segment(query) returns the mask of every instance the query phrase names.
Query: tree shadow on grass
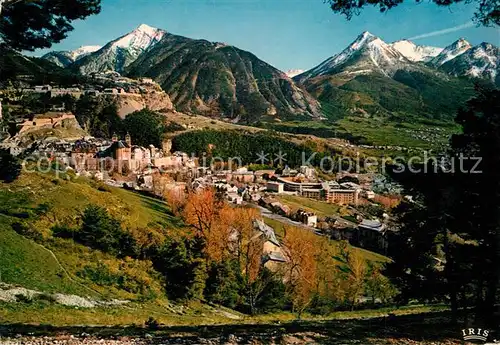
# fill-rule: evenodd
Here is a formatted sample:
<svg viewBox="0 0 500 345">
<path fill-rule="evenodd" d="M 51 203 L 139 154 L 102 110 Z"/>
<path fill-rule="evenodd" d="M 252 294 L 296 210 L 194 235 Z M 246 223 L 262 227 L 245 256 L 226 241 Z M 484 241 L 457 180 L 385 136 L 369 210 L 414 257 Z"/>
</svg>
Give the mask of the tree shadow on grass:
<svg viewBox="0 0 500 345">
<path fill-rule="evenodd" d="M 0 326 L 0 334 L 7 336 L 13 336 L 17 334 L 43 336 L 65 333 L 78 335 L 83 333 L 104 338 L 122 336 L 131 336 L 144 337 L 147 333 L 153 337 L 147 343 L 152 344 L 197 344 L 202 339 L 208 339 L 222 343 L 232 339 L 239 344 L 263 344 L 288 342 L 292 340 L 312 344 L 378 344 L 413 344 L 417 342 L 437 344 L 445 344 L 460 343 L 461 329 L 460 325 L 452 325 L 449 311 L 412 315 L 383 317 L 368 319 L 290 322 L 279 324 L 275 323 L 261 324 L 239 324 L 200 326 L 160 326 L 155 330 L 136 326 L 126 327 L 54 327 L 46 325 L 23 325 L 17 324 Z"/>
</svg>

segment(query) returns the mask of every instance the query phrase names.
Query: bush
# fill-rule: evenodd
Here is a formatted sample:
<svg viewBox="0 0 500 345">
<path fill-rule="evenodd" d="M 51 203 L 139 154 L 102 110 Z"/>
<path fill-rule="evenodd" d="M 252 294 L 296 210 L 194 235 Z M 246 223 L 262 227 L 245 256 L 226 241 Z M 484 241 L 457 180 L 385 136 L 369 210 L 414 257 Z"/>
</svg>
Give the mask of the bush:
<svg viewBox="0 0 500 345">
<path fill-rule="evenodd" d="M 69 226 L 64 224 L 62 225 L 55 224 L 51 229 L 53 234 L 53 236 L 62 238 L 66 239 L 70 239 L 74 237 L 75 229 L 74 229 Z"/>
<path fill-rule="evenodd" d="M 26 303 L 31 303 L 33 302 L 33 298 L 30 297 L 23 294 L 16 294 L 15 297 L 17 301 L 17 302 Z"/>
<path fill-rule="evenodd" d="M 82 225 L 80 230 L 76 233 L 75 240 L 89 247 L 97 249 L 122 257 L 128 256 L 135 257 L 138 255 L 137 245 L 133 237 L 127 232 L 123 230 L 119 221 L 108 214 L 107 210 L 97 205 L 89 205 L 85 210 L 82 217 Z"/>
<path fill-rule="evenodd" d="M 150 316 L 146 322 L 145 321 L 145 326 L 149 329 L 153 330 L 157 330 L 159 327 L 159 323 L 155 318 L 151 317 Z"/>
<path fill-rule="evenodd" d="M 76 273 L 80 277 L 89 279 L 93 282 L 99 285 L 104 286 L 111 286 L 119 283 L 119 281 L 124 279 L 120 276 L 111 273 L 109 269 L 106 265 L 102 263 L 98 263 L 96 267 L 94 267 L 87 265 L 80 271 Z"/>
<path fill-rule="evenodd" d="M 51 303 L 55 303 L 57 302 L 56 298 L 52 295 L 47 293 L 43 293 L 35 296 L 35 300 L 39 301 L 43 301 Z"/>
<path fill-rule="evenodd" d="M 8 152 L 4 150 L 0 150 L 0 180 L 1 180 L 7 183 L 11 183 L 17 179 L 21 173 L 21 169 L 22 167 L 19 160 Z"/>
<path fill-rule="evenodd" d="M 14 222 L 11 226 L 14 231 L 20 235 L 32 239 L 36 241 L 39 241 L 43 239 L 43 235 L 35 229 L 31 227 L 24 223 L 18 222 Z"/>
<path fill-rule="evenodd" d="M 111 192 L 111 188 L 107 185 L 103 183 L 102 183 L 98 185 L 97 190 L 99 191 L 106 192 L 110 193 Z"/>
</svg>

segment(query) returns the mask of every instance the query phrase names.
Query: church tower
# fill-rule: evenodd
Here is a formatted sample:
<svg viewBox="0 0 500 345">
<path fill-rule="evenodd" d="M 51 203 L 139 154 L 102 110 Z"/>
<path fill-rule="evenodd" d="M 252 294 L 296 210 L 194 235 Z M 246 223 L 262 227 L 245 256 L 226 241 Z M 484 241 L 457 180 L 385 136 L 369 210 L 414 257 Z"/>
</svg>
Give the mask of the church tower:
<svg viewBox="0 0 500 345">
<path fill-rule="evenodd" d="M 131 137 L 129 133 L 127 133 L 125 137 L 125 141 L 130 148 L 132 146 Z"/>
</svg>

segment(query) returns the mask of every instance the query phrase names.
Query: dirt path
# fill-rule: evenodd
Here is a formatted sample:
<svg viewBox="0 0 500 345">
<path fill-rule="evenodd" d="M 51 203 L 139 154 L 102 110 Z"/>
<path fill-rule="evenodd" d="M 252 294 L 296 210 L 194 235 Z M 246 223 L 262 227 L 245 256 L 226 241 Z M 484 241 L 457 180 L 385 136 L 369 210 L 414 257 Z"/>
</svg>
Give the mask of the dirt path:
<svg viewBox="0 0 500 345">
<path fill-rule="evenodd" d="M 74 279 L 71 275 L 64 267 L 60 262 L 57 257 L 53 251 L 38 243 L 34 241 L 33 242 L 34 244 L 40 247 L 49 253 L 53 258 L 56 262 L 60 269 L 65 273 L 69 280 L 83 288 L 89 291 L 102 297 L 102 294 L 97 291 L 96 291 L 81 283 Z"/>
</svg>

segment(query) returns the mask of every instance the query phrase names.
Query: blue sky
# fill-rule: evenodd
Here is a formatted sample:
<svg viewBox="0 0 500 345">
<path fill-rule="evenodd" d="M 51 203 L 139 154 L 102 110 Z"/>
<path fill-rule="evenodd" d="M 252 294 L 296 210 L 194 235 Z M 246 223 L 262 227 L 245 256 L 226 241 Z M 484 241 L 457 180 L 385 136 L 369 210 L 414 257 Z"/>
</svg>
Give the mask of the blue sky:
<svg viewBox="0 0 500 345">
<path fill-rule="evenodd" d="M 425 2 L 418 4 L 410 0 L 384 14 L 372 8 L 365 9 L 359 16 L 347 21 L 343 16 L 333 13 L 322 0 L 102 0 L 102 10 L 100 14 L 74 23 L 75 30 L 62 42 L 53 46 L 52 50 L 71 50 L 83 45 L 103 45 L 109 41 L 129 32 L 142 23 L 167 30 L 168 32 L 194 38 L 202 38 L 212 41 L 224 42 L 252 52 L 265 61 L 282 70 L 295 69 L 308 69 L 342 50 L 362 32 L 366 30 L 380 37 L 387 42 L 408 38 L 459 26 L 465 27 L 471 21 L 475 8 L 475 4 L 458 4 L 447 7 L 438 7 L 431 3 Z M 474 44 L 478 44 L 484 41 L 500 45 L 500 29 L 470 26 L 456 31 L 414 40 L 416 43 L 443 47 L 462 37 Z M 47 51 L 37 51 L 34 55 L 41 55 Z"/>
</svg>

